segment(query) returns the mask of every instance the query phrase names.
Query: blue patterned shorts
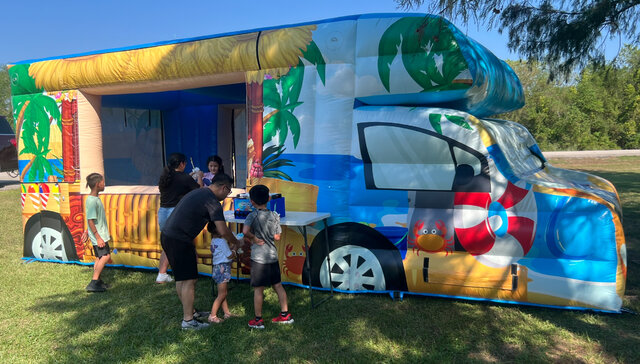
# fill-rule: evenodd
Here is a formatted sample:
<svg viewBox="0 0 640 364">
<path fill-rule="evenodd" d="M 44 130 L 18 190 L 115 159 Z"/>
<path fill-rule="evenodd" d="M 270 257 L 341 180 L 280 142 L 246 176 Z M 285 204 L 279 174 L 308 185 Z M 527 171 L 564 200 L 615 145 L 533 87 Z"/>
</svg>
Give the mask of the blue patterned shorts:
<svg viewBox="0 0 640 364">
<path fill-rule="evenodd" d="M 230 282 L 231 276 L 231 262 L 216 264 L 212 266 L 212 278 L 217 284 Z"/>
</svg>

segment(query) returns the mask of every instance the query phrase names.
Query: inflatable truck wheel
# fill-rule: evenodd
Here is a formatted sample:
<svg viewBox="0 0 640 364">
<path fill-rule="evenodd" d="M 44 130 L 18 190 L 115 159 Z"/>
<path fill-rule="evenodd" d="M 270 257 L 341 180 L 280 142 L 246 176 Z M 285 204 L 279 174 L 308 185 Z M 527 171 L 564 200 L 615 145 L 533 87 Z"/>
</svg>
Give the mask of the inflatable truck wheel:
<svg viewBox="0 0 640 364">
<path fill-rule="evenodd" d="M 76 261 L 78 258 L 70 231 L 58 213 L 47 211 L 43 211 L 32 216 L 25 225 L 24 246 L 23 256 L 28 257 L 33 257 L 45 260 L 70 261 Z"/>
<path fill-rule="evenodd" d="M 365 225 L 357 223 L 342 223 L 329 227 L 329 240 L 331 282 L 329 282 L 327 271 L 327 255 L 324 229 L 316 235 L 307 257 L 311 257 L 311 282 L 313 286 L 328 288 L 330 283 L 336 289 L 358 291 L 395 291 L 406 291 L 407 287 L 401 255 L 397 248 L 381 233 Z M 303 284 L 308 284 L 308 274 L 305 263 L 305 269 L 303 273 Z"/>
</svg>

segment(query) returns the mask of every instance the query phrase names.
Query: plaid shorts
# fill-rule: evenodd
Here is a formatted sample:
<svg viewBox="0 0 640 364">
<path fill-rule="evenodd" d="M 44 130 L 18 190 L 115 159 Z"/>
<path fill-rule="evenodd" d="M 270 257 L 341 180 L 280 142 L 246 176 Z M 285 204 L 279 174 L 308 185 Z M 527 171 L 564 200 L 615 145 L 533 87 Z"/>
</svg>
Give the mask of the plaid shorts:
<svg viewBox="0 0 640 364">
<path fill-rule="evenodd" d="M 212 266 L 212 278 L 217 284 L 226 283 L 230 281 L 231 277 L 231 261 L 226 263 L 216 264 Z"/>
</svg>

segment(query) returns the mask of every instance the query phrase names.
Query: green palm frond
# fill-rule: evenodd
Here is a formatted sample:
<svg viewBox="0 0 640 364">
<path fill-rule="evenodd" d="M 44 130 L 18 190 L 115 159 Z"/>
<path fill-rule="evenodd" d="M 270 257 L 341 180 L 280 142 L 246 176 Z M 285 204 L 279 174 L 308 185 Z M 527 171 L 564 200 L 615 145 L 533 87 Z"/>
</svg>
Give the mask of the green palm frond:
<svg viewBox="0 0 640 364">
<path fill-rule="evenodd" d="M 54 174 L 53 171 L 51 162 L 49 161 L 44 157 L 43 158 L 43 162 L 42 164 L 46 173 L 46 174 L 50 176 Z"/>
<path fill-rule="evenodd" d="M 271 162 L 271 163 L 267 165 L 269 170 L 271 169 L 275 169 L 287 166 L 294 166 L 294 163 L 293 165 L 292 161 L 285 159 L 278 159 Z"/>
<path fill-rule="evenodd" d="M 269 164 L 272 160 L 276 159 L 283 153 L 286 148 L 285 148 L 281 145 L 273 145 L 268 147 L 263 150 L 263 160 L 262 162 L 263 166 Z"/>
<path fill-rule="evenodd" d="M 54 99 L 44 94 L 39 94 L 34 97 L 32 102 L 36 103 L 37 107 L 41 107 L 50 117 L 51 119 L 56 121 L 56 125 L 58 126 L 59 130 L 62 130 L 61 117 L 60 111 L 58 105 Z"/>
<path fill-rule="evenodd" d="M 274 178 L 283 179 L 290 181 L 292 181 L 292 178 L 288 175 L 285 173 L 278 170 L 270 170 L 268 171 L 264 171 L 264 177 Z"/>
<path fill-rule="evenodd" d="M 285 142 L 288 135 L 288 129 L 286 121 L 286 115 L 288 114 L 292 114 L 288 111 L 282 111 L 278 113 L 280 116 L 279 121 L 280 119 L 280 124 L 281 126 L 278 132 L 278 140 L 280 145 L 284 145 L 284 141 Z"/>
<path fill-rule="evenodd" d="M 14 65 L 8 70 L 10 76 L 11 82 L 11 91 L 12 95 L 23 95 L 37 93 L 43 91 L 43 88 L 36 87 L 35 81 L 29 74 L 29 70 L 30 64 L 20 64 Z"/>
<path fill-rule="evenodd" d="M 291 133 L 293 137 L 294 148 L 296 148 L 299 141 L 300 135 L 300 124 L 298 120 L 294 115 L 293 113 L 288 110 L 284 112 L 282 116 L 286 123 L 286 124 L 291 131 Z"/>
<path fill-rule="evenodd" d="M 23 130 L 21 134 L 21 138 L 23 142 L 23 148 L 20 152 L 20 154 L 30 153 L 33 154 L 37 154 L 39 149 L 36 144 L 34 140 L 34 135 L 35 137 L 36 130 L 34 125 L 30 123 L 23 123 Z"/>
<path fill-rule="evenodd" d="M 264 176 L 272 178 L 284 179 L 292 181 L 292 177 L 277 169 L 287 166 L 295 166 L 291 160 L 285 159 L 280 158 L 286 149 L 283 145 L 273 145 L 268 147 L 263 150 L 263 161 L 262 161 Z"/>
<path fill-rule="evenodd" d="M 270 107 L 274 109 L 281 109 L 281 98 L 278 92 L 277 87 L 278 80 L 274 79 L 268 79 L 263 82 L 263 102 L 265 106 Z"/>
<path fill-rule="evenodd" d="M 297 102 L 301 91 L 304 75 L 304 66 L 301 60 L 296 67 L 292 67 L 287 74 L 283 76 L 279 79 L 282 90 L 282 105 L 289 105 Z"/>
<path fill-rule="evenodd" d="M 263 82 L 263 102 L 266 107 L 274 109 L 269 115 L 263 126 L 263 144 L 266 144 L 278 136 L 278 145 L 283 146 L 290 132 L 293 139 L 294 148 L 297 148 L 300 138 L 301 129 L 299 121 L 293 111 L 304 103 L 299 99 L 304 79 L 305 66 L 300 58 L 296 67 L 291 67 L 287 73 L 276 79 L 268 79 Z M 315 66 L 322 83 L 325 84 L 326 78 L 326 63 L 316 43 L 311 41 L 303 51 L 303 58 Z"/>
<path fill-rule="evenodd" d="M 426 91 L 435 91 L 461 89 L 471 87 L 467 84 L 453 82 L 467 67 L 466 62 L 452 32 L 446 23 L 429 17 L 412 17 L 400 19 L 394 23 L 383 33 L 378 48 L 378 73 L 385 89 L 390 92 L 390 66 L 397 56 L 399 47 L 405 69 L 412 79 Z"/>
<path fill-rule="evenodd" d="M 268 121 L 264 124 L 263 129 L 263 144 L 269 142 L 276 135 L 278 131 L 281 127 L 281 116 L 279 111 L 278 111 L 270 117 Z"/>
<path fill-rule="evenodd" d="M 326 72 L 326 63 L 322 54 L 316 43 L 313 40 L 307 47 L 305 51 L 303 51 L 303 58 L 315 65 L 319 76 L 323 85 L 325 84 Z"/>
<path fill-rule="evenodd" d="M 445 115 L 446 118 L 451 122 L 466 129 L 471 130 L 472 130 L 472 128 L 469 124 L 465 119 L 465 118 L 461 116 L 449 115 Z"/>
<path fill-rule="evenodd" d="M 21 136 L 23 148 L 20 150 L 19 155 L 30 154 L 34 155 L 27 177 L 28 181 L 45 181 L 48 175 L 53 175 L 55 166 L 52 166 L 51 162 L 45 158 L 51 150 L 50 146 L 51 126 L 53 120 L 61 132 L 62 127 L 60 110 L 54 98 L 42 93 L 27 95 L 21 104 L 23 105 L 27 100 L 30 101 L 26 108 L 22 125 L 22 131 Z"/>
<path fill-rule="evenodd" d="M 472 130 L 472 128 L 469 124 L 464 117 L 455 115 L 449 115 L 445 114 L 444 117 L 449 121 L 454 124 L 469 130 Z M 441 125 L 442 114 L 433 113 L 435 114 L 429 114 L 429 120 L 431 125 L 438 134 L 442 134 L 442 130 Z"/>
<path fill-rule="evenodd" d="M 441 135 L 442 133 L 441 124 L 440 126 L 441 120 L 441 114 L 429 114 L 429 120 L 431 125 L 437 133 Z"/>
</svg>

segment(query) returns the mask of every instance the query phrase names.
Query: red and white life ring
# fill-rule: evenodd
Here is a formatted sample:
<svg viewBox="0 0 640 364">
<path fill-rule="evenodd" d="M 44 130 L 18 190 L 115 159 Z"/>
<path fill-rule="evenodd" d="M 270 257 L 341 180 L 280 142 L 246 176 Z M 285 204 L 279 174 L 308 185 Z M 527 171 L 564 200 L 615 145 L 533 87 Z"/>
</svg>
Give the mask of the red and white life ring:
<svg viewBox="0 0 640 364">
<path fill-rule="evenodd" d="M 457 239 L 464 248 L 481 263 L 495 268 L 504 267 L 516 261 L 527 254 L 531 248 L 535 236 L 536 224 L 536 208 L 535 197 L 530 189 L 519 187 L 505 180 L 506 185 L 496 186 L 495 181 L 492 185 L 492 193 L 460 192 L 456 193 L 454 199 L 454 228 Z"/>
</svg>

